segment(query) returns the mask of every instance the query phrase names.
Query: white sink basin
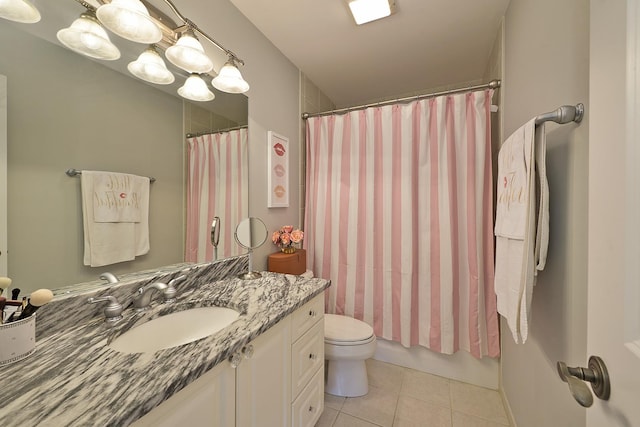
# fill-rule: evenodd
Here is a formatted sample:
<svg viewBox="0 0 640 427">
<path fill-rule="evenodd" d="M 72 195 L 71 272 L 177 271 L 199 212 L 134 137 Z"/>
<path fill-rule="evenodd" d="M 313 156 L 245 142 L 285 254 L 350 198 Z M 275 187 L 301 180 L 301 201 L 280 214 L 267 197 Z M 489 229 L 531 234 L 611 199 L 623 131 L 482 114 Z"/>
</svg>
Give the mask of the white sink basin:
<svg viewBox="0 0 640 427">
<path fill-rule="evenodd" d="M 211 335 L 229 325 L 239 317 L 240 313 L 230 308 L 212 306 L 195 308 L 177 312 L 154 319 L 131 329 L 114 339 L 109 347 L 122 353 L 139 353 L 152 352 L 189 343 Z"/>
</svg>

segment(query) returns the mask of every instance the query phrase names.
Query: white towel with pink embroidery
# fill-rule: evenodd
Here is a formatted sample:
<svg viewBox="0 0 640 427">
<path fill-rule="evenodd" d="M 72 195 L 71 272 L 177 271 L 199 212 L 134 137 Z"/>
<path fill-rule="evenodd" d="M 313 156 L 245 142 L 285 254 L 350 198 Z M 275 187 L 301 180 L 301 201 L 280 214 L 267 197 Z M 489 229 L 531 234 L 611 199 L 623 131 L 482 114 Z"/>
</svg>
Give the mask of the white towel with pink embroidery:
<svg viewBox="0 0 640 427">
<path fill-rule="evenodd" d="M 138 222 L 129 221 L 125 219 L 135 219 L 135 216 L 121 219 L 114 217 L 114 221 L 104 222 L 105 217 L 98 215 L 100 221 L 95 219 L 96 195 L 96 189 L 104 188 L 102 184 L 96 185 L 96 181 L 105 183 L 105 174 L 115 175 L 107 172 L 91 171 L 84 170 L 81 175 L 81 186 L 84 236 L 84 265 L 96 267 L 132 260 L 137 256 L 146 254 L 150 250 L 149 237 L 149 225 L 148 221 L 149 213 L 149 179 L 145 177 L 136 177 L 146 181 L 146 191 L 142 191 L 136 208 L 140 210 Z M 97 181 L 95 177 L 101 177 Z"/>
<path fill-rule="evenodd" d="M 497 202 L 495 232 L 496 238 L 495 288 L 498 312 L 505 317 L 516 343 L 527 341 L 533 288 L 537 271 L 543 269 L 546 261 L 548 241 L 548 187 L 545 162 L 546 152 L 546 140 L 544 124 L 536 128 L 535 119 L 531 119 L 508 138 L 502 146 L 498 158 Z M 536 165 L 538 170 L 539 185 L 536 185 Z M 536 195 L 540 195 L 538 204 Z M 536 204 L 539 210 L 536 216 Z"/>
<path fill-rule="evenodd" d="M 93 176 L 93 221 L 98 222 L 140 222 L 142 217 L 143 203 L 148 200 L 148 196 L 150 180 L 146 177 L 123 173 L 103 172 L 97 172 L 89 171 Z"/>
</svg>

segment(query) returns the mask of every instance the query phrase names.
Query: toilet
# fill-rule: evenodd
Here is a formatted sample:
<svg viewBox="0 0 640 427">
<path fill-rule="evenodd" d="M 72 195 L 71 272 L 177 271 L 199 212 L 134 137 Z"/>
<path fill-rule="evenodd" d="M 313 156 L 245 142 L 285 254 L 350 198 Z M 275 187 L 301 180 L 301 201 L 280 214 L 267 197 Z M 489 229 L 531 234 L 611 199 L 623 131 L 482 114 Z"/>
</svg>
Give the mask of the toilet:
<svg viewBox="0 0 640 427">
<path fill-rule="evenodd" d="M 324 318 L 325 326 L 325 358 L 327 362 L 327 378 L 325 392 L 334 395 L 344 397 L 356 397 L 366 395 L 368 391 L 368 383 L 365 360 L 373 356 L 376 349 L 376 338 L 373 332 L 373 328 L 364 322 L 347 316 L 331 314 L 325 314 Z"/>
</svg>

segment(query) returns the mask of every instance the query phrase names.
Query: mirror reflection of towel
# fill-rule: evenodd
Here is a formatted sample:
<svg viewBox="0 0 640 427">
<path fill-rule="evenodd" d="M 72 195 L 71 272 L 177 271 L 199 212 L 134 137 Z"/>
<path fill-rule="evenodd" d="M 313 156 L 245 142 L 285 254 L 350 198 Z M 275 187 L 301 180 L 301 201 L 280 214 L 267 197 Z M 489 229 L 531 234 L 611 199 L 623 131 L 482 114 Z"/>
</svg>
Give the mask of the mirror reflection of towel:
<svg viewBox="0 0 640 427">
<path fill-rule="evenodd" d="M 96 222 L 140 222 L 141 218 L 142 206 L 143 200 L 148 199 L 149 183 L 149 178 L 128 174 L 105 172 L 93 172 L 93 220 Z"/>
<path fill-rule="evenodd" d="M 135 177 L 146 180 L 146 191 L 142 192 L 143 197 L 139 200 L 140 216 L 140 222 L 95 222 L 94 217 L 95 175 L 105 174 L 104 172 L 88 171 L 83 171 L 81 175 L 81 183 L 83 218 L 84 240 L 84 265 L 96 267 L 132 260 L 137 256 L 146 254 L 150 250 L 148 218 L 149 214 L 149 179 L 145 177 Z"/>
</svg>

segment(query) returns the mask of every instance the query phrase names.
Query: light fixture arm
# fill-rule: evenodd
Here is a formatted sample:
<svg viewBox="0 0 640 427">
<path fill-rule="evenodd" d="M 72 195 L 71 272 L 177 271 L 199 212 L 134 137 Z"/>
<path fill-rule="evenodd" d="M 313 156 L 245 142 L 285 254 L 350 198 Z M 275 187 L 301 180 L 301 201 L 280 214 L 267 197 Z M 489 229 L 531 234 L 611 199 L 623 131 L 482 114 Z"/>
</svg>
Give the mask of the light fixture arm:
<svg viewBox="0 0 640 427">
<path fill-rule="evenodd" d="M 92 5 L 83 0 L 74 0 L 78 3 L 84 7 L 88 10 L 94 13 L 96 12 L 96 8 Z"/>
<path fill-rule="evenodd" d="M 231 58 L 244 66 L 244 61 L 240 59 L 237 55 L 230 50 L 225 48 L 219 43 L 206 33 L 199 28 L 194 22 L 190 20 L 180 13 L 176 6 L 175 6 L 171 0 L 163 0 L 172 10 L 185 25 L 190 29 L 197 32 L 218 48 L 223 51 Z"/>
</svg>

